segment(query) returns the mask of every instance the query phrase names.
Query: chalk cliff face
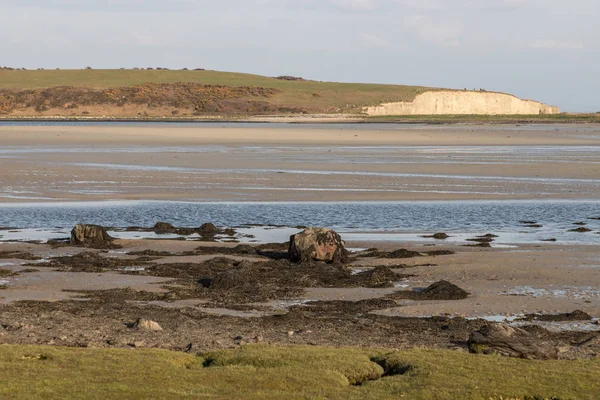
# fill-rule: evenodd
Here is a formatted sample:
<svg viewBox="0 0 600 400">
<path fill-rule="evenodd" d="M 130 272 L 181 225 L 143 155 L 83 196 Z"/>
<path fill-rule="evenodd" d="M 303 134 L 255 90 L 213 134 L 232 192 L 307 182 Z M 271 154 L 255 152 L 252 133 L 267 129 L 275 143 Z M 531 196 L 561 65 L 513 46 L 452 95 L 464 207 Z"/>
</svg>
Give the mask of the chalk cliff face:
<svg viewBox="0 0 600 400">
<path fill-rule="evenodd" d="M 561 113 L 559 108 L 534 101 L 520 99 L 512 95 L 487 92 L 447 91 L 429 91 L 417 96 L 413 102 L 406 102 L 386 103 L 372 107 L 365 107 L 362 111 L 371 116 L 402 115 L 471 115 L 475 114 L 486 115 L 522 115 L 555 114 Z"/>
</svg>

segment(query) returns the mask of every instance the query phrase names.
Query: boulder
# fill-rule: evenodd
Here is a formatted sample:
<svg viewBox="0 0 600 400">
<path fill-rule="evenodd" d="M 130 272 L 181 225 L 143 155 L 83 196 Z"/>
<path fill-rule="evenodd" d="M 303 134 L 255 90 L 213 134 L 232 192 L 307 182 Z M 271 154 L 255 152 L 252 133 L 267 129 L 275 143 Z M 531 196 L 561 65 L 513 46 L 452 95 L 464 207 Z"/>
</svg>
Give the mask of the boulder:
<svg viewBox="0 0 600 400">
<path fill-rule="evenodd" d="M 541 337 L 534 335 L 523 329 L 518 328 L 514 328 L 504 324 L 490 324 L 471 334 L 468 343 L 470 353 L 485 354 L 495 354 L 510 357 L 529 359 L 557 359 L 558 349 L 550 343 L 544 341 Z"/>
<path fill-rule="evenodd" d="M 160 331 L 164 330 L 162 328 L 157 322 L 149 320 L 143 319 L 139 319 L 133 324 L 132 328 L 137 330 L 156 331 Z"/>
<path fill-rule="evenodd" d="M 163 233 L 174 233 L 177 229 L 172 224 L 164 222 L 158 222 L 153 226 L 152 230 L 156 233 L 158 234 Z"/>
<path fill-rule="evenodd" d="M 325 228 L 316 228 L 312 227 L 290 237 L 290 244 L 288 252 L 289 259 L 294 262 L 322 261 L 327 263 L 340 262 L 345 262 L 348 257 L 348 252 L 345 248 L 345 244 L 338 233 L 331 229 Z"/>
<path fill-rule="evenodd" d="M 75 245 L 80 245 L 91 247 L 102 247 L 109 246 L 115 238 L 109 236 L 105 228 L 101 226 L 95 225 L 78 224 L 72 229 L 71 233 L 70 244 Z"/>
<path fill-rule="evenodd" d="M 219 233 L 219 230 L 214 224 L 210 223 L 205 223 L 199 227 L 198 230 L 201 234 L 215 234 Z"/>
</svg>

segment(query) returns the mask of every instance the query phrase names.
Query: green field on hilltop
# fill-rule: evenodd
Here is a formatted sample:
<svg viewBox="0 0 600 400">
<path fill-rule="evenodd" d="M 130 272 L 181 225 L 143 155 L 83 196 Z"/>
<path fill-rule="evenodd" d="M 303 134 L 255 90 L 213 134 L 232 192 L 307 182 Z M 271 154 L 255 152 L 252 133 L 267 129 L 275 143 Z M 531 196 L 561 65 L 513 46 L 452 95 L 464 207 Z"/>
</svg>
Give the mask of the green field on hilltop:
<svg viewBox="0 0 600 400">
<path fill-rule="evenodd" d="M 556 361 L 534 361 L 468 354 L 456 351 L 419 349 L 398 351 L 346 348 L 248 346 L 199 355 L 161 350 L 120 350 L 0 345 L 1 399 L 180 399 L 184 398 L 239 399 L 395 399 L 399 398 L 410 399 L 596 399 L 600 389 L 600 360 Z"/>
<path fill-rule="evenodd" d="M 308 105 L 318 108 L 336 107 L 343 111 L 363 106 L 374 105 L 384 102 L 401 101 L 412 101 L 416 95 L 430 89 L 422 86 L 414 86 L 371 84 L 327 82 L 321 82 L 305 80 L 299 81 L 282 80 L 264 76 L 240 73 L 212 71 L 177 70 L 91 70 L 0 70 L 0 89 L 41 89 L 62 86 L 70 86 L 103 89 L 141 85 L 145 83 L 172 83 L 187 82 L 211 85 L 240 86 L 255 86 L 278 89 L 282 92 L 274 96 L 270 101 L 275 103 L 284 104 Z"/>
</svg>

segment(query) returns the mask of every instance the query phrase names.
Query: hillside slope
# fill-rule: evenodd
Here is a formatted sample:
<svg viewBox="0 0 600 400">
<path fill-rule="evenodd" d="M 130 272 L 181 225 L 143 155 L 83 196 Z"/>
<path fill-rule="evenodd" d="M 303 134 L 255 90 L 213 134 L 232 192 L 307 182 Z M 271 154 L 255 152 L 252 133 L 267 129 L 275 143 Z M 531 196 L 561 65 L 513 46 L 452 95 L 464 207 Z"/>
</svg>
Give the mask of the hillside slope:
<svg viewBox="0 0 600 400">
<path fill-rule="evenodd" d="M 142 115 L 157 116 L 189 116 L 218 113 L 225 115 L 239 114 L 318 113 L 337 113 L 360 112 L 362 107 L 375 105 L 385 102 L 413 100 L 417 94 L 424 92 L 432 88 L 414 86 L 343 83 L 280 79 L 248 74 L 197 70 L 42 70 L 36 71 L 0 70 L 0 113 L 14 115 L 61 115 L 70 116 L 83 115 L 130 116 Z M 145 93 L 133 99 L 131 95 L 118 100 L 110 97 L 106 93 Z M 217 91 L 226 91 L 238 93 L 235 97 L 215 98 L 212 94 Z M 171 101 L 173 97 L 186 97 L 185 102 L 176 104 Z M 144 102 L 138 100 L 151 96 L 152 101 Z M 255 96 L 257 92 L 268 95 Z"/>
<path fill-rule="evenodd" d="M 325 82 L 312 81 L 291 77 L 274 78 L 249 74 L 200 70 L 137 69 L 133 70 L 26 70 L 0 69 L 0 117 L 108 117 L 125 118 L 154 117 L 189 118 L 210 116 L 231 117 L 256 115 L 325 114 L 360 114 L 376 116 L 405 115 L 453 115 L 462 114 L 485 115 L 516 114 L 557 114 L 558 109 L 535 102 L 524 102 L 510 95 L 498 93 L 433 88 L 417 86 Z"/>
</svg>

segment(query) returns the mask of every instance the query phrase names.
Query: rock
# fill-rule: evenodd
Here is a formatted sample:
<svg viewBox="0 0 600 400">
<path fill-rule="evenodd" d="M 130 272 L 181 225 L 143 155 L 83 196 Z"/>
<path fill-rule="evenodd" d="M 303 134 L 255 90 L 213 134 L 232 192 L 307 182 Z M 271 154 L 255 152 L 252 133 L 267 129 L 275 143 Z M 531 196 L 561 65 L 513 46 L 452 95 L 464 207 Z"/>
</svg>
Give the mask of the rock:
<svg viewBox="0 0 600 400">
<path fill-rule="evenodd" d="M 430 300 L 458 300 L 467 298 L 469 294 L 468 292 L 453 284 L 447 281 L 440 281 L 433 284 L 426 288 L 421 292 L 419 297 L 423 299 Z"/>
<path fill-rule="evenodd" d="M 385 258 L 397 259 L 410 258 L 425 256 L 425 254 L 419 252 L 407 250 L 408 249 L 399 249 L 390 252 L 386 254 Z"/>
<path fill-rule="evenodd" d="M 459 300 L 467 298 L 470 294 L 468 292 L 449 282 L 445 281 L 439 281 L 422 290 L 399 291 L 386 296 L 391 299 L 407 299 L 419 301 L 428 300 Z"/>
<path fill-rule="evenodd" d="M 424 253 L 424 255 L 429 256 L 435 256 L 452 255 L 457 254 L 453 251 L 449 250 L 436 250 L 432 251 L 428 251 Z"/>
<path fill-rule="evenodd" d="M 422 237 L 425 238 L 432 238 L 438 240 L 444 240 L 450 237 L 450 236 L 445 233 L 441 232 L 440 233 L 436 233 L 432 235 L 424 236 Z"/>
<path fill-rule="evenodd" d="M 232 249 L 232 253 L 236 254 L 249 255 L 256 255 L 257 251 L 253 246 L 245 244 L 242 244 L 238 245 Z"/>
<path fill-rule="evenodd" d="M 219 230 L 214 224 L 210 223 L 205 223 L 198 228 L 198 231 L 203 234 L 216 234 L 220 231 Z"/>
<path fill-rule="evenodd" d="M 462 246 L 469 247 L 477 247 L 486 248 L 490 248 L 492 247 L 491 243 L 487 242 L 482 242 L 475 244 L 470 244 L 464 245 Z"/>
<path fill-rule="evenodd" d="M 143 319 L 138 319 L 133 325 L 133 329 L 139 330 L 156 331 L 160 331 L 164 330 L 162 328 L 157 322 L 149 320 Z"/>
<path fill-rule="evenodd" d="M 592 230 L 588 228 L 582 227 L 578 228 L 569 230 L 569 232 L 584 233 L 591 232 Z"/>
<path fill-rule="evenodd" d="M 473 238 L 467 239 L 465 240 L 471 242 L 484 243 L 490 243 L 494 241 L 494 239 L 489 237 L 476 237 L 478 238 Z"/>
<path fill-rule="evenodd" d="M 243 336 L 240 335 L 233 338 L 234 344 L 240 346 L 241 346 L 247 343 L 246 342 Z"/>
<path fill-rule="evenodd" d="M 92 247 L 105 247 L 110 245 L 114 239 L 106 232 L 105 228 L 97 225 L 77 224 L 71 232 L 70 244 L 75 245 L 80 245 Z"/>
<path fill-rule="evenodd" d="M 159 234 L 164 233 L 172 233 L 176 232 L 177 228 L 172 225 L 172 224 L 164 222 L 157 222 L 152 229 L 155 233 Z"/>
<path fill-rule="evenodd" d="M 530 359 L 557 359 L 558 350 L 552 345 L 545 342 L 540 338 L 520 328 L 514 328 L 504 324 L 490 324 L 471 334 L 468 343 L 470 353 L 485 354 L 498 354 L 503 356 Z"/>
<path fill-rule="evenodd" d="M 533 321 L 533 320 L 538 321 L 558 322 L 573 321 L 591 321 L 593 318 L 587 313 L 580 310 L 576 310 L 568 313 L 550 314 L 529 314 L 525 315 L 524 320 Z"/>
<path fill-rule="evenodd" d="M 227 270 L 222 272 L 218 273 L 212 281 L 209 286 L 211 289 L 218 290 L 228 290 L 244 286 L 247 279 L 245 278 L 250 274 L 246 273 L 247 267 L 242 263 L 241 265 Z"/>
<path fill-rule="evenodd" d="M 289 259 L 294 262 L 321 261 L 330 263 L 337 262 L 345 262 L 348 257 L 348 252 L 345 248 L 345 244 L 336 232 L 327 228 L 307 228 L 306 230 L 290 237 L 290 244 L 288 252 Z"/>
<path fill-rule="evenodd" d="M 371 270 L 363 272 L 361 276 L 365 276 L 368 283 L 370 287 L 393 287 L 393 283 L 398 280 L 398 274 L 392 271 L 389 267 L 385 266 L 379 266 Z"/>
</svg>

